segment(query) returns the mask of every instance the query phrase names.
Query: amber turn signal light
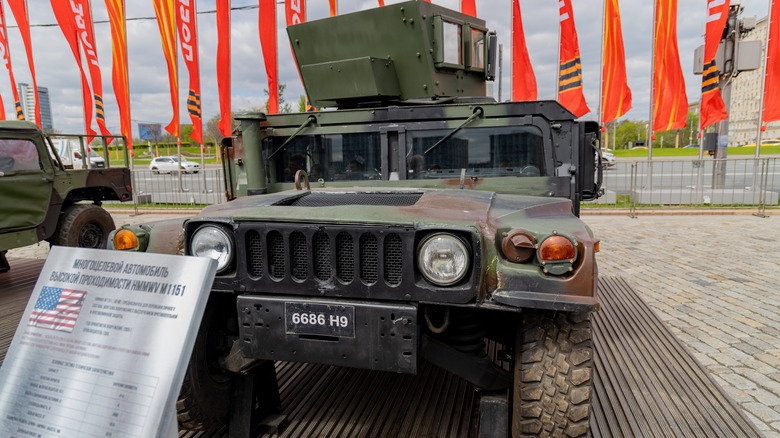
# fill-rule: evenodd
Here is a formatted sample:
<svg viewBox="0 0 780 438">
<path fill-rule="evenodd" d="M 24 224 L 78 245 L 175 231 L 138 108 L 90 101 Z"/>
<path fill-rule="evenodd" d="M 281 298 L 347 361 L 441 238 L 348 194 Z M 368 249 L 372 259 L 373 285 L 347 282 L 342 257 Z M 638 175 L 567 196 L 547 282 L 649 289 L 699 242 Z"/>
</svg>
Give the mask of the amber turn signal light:
<svg viewBox="0 0 780 438">
<path fill-rule="evenodd" d="M 572 242 L 568 238 L 558 235 L 554 235 L 545 239 L 541 244 L 538 252 L 540 260 L 544 262 L 557 261 L 562 261 L 567 260 L 572 261 L 575 257 L 575 248 Z"/>
<path fill-rule="evenodd" d="M 130 250 L 137 249 L 139 245 L 138 239 L 134 232 L 130 230 L 126 229 L 118 230 L 114 236 L 114 247 L 118 250 Z"/>
</svg>

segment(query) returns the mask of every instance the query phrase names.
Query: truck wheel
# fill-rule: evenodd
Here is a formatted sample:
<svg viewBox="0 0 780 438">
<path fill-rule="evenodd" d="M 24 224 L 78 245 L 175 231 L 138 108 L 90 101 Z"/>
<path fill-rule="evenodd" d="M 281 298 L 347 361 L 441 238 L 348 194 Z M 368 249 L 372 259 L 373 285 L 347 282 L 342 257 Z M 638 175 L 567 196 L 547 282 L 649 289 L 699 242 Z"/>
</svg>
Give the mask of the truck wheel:
<svg viewBox="0 0 780 438">
<path fill-rule="evenodd" d="M 558 436 L 575 437 L 587 435 L 589 431 L 590 400 L 592 381 L 592 346 L 590 313 L 572 313 L 531 310 L 523 313 L 523 322 L 518 326 L 516 345 L 517 356 L 514 367 L 514 385 L 512 423 L 512 436 Z"/>
<path fill-rule="evenodd" d="M 230 321 L 235 321 L 235 307 L 230 300 L 219 300 L 213 296 L 206 307 L 177 402 L 177 415 L 180 428 L 190 430 L 214 430 L 226 424 L 228 418 L 232 383 L 235 375 L 219 367 L 220 359 L 227 355 L 230 349 L 233 331 Z"/>
<path fill-rule="evenodd" d="M 115 229 L 114 221 L 106 210 L 94 204 L 75 204 L 66 208 L 61 218 L 51 242 L 54 245 L 101 249 L 106 248 L 109 233 Z"/>
</svg>

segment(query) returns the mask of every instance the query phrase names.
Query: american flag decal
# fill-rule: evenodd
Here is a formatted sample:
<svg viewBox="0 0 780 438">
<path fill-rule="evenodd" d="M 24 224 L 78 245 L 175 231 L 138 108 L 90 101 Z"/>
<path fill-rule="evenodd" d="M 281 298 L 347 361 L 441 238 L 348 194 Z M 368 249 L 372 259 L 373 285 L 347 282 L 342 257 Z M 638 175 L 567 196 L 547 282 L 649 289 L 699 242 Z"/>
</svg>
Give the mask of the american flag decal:
<svg viewBox="0 0 780 438">
<path fill-rule="evenodd" d="M 27 325 L 43 328 L 68 332 L 72 332 L 81 309 L 86 292 L 46 286 L 42 290 L 36 302 L 32 313 Z"/>
</svg>

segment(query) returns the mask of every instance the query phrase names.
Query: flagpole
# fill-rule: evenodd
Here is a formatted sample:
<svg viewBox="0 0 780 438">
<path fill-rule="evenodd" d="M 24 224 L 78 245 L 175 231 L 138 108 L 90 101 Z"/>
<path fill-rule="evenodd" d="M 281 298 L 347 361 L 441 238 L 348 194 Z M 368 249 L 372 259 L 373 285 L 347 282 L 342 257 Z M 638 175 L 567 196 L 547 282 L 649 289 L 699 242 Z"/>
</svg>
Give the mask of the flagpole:
<svg viewBox="0 0 780 438">
<path fill-rule="evenodd" d="M 126 117 L 129 122 L 129 129 L 130 143 L 128 146 L 128 139 L 125 139 L 125 144 L 130 153 L 131 170 L 133 168 L 134 154 L 132 143 L 132 128 L 131 107 L 129 95 L 129 69 L 125 61 L 125 69 L 124 76 L 125 80 L 123 85 L 127 98 L 125 103 L 127 111 Z M 124 48 L 124 53 L 126 58 L 128 53 L 127 46 L 127 38 L 126 15 L 125 1 L 121 0 L 122 16 L 122 20 L 121 24 L 122 28 Z M 121 120 L 120 125 L 121 127 Z"/>
<path fill-rule="evenodd" d="M 206 169 L 205 164 L 205 151 L 203 134 L 202 99 L 202 91 L 201 94 L 198 98 L 200 103 L 200 113 L 199 117 L 201 121 L 200 133 L 201 141 L 199 145 L 200 149 L 201 166 L 203 181 L 203 189 L 202 193 L 208 193 Z M 197 2 L 193 2 L 193 18 L 194 34 L 197 35 L 198 29 L 198 25 Z M 195 49 L 197 51 L 198 67 L 197 71 L 199 88 L 200 88 L 200 63 L 199 48 L 200 44 L 199 43 Z"/>
<path fill-rule="evenodd" d="M 771 28 L 771 21 L 773 9 L 772 6 L 774 0 L 769 0 L 769 3 L 767 19 L 767 31 L 765 49 L 765 54 L 762 65 L 761 84 L 761 90 L 759 104 L 757 126 L 756 148 L 754 156 L 757 160 L 760 156 L 760 148 L 762 137 L 763 112 L 766 81 L 766 69 L 769 52 L 769 39 Z"/>
<path fill-rule="evenodd" d="M 559 7 L 558 13 L 559 17 L 559 28 L 557 46 L 557 57 L 556 61 L 557 65 L 557 70 L 555 90 L 555 100 L 559 102 L 560 76 L 560 64 L 561 64 L 560 60 L 561 46 L 560 48 L 561 42 L 561 31 L 560 4 Z"/>
<path fill-rule="evenodd" d="M 515 49 L 514 45 L 515 37 L 515 27 L 514 23 L 517 18 L 514 14 L 515 9 L 514 6 L 514 0 L 509 0 L 511 23 L 510 41 L 512 42 L 511 47 L 511 51 L 512 55 L 510 59 L 510 101 L 513 101 L 515 96 L 514 91 L 514 65 Z"/>
</svg>

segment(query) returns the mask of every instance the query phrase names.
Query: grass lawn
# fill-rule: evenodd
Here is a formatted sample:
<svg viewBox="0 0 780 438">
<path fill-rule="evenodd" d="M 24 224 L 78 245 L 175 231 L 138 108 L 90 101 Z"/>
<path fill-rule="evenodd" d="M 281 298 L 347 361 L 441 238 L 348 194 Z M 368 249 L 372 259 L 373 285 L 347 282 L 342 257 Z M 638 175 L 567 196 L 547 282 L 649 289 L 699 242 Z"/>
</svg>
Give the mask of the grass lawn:
<svg viewBox="0 0 780 438">
<path fill-rule="evenodd" d="M 653 148 L 653 157 L 694 157 L 698 156 L 698 149 L 691 148 L 687 149 L 679 148 Z M 755 147 L 729 147 L 727 153 L 729 157 L 735 156 L 739 156 L 743 158 L 749 158 L 755 156 Z M 648 150 L 627 150 L 619 149 L 612 151 L 616 157 L 623 158 L 646 158 Z M 780 154 L 780 146 L 763 146 L 761 149 L 761 156 L 774 155 Z M 703 156 L 708 157 L 706 153 Z"/>
</svg>

